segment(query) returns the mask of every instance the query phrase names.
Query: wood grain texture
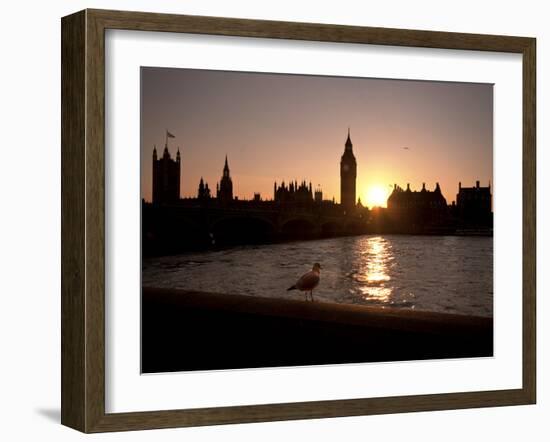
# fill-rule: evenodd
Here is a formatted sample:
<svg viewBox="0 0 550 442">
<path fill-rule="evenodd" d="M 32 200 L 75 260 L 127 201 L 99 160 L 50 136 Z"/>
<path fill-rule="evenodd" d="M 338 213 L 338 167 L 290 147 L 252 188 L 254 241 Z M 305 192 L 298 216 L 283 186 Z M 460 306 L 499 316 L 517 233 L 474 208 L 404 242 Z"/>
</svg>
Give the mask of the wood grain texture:
<svg viewBox="0 0 550 442">
<path fill-rule="evenodd" d="M 527 404 L 534 403 L 536 396 L 535 314 L 536 268 L 536 188 L 535 134 L 536 130 L 535 65 L 536 44 L 533 38 L 299 23 L 115 11 L 87 10 L 62 18 L 62 423 L 84 432 L 114 431 L 314 418 Z M 105 414 L 105 190 L 105 87 L 104 83 L 105 61 L 104 35 L 106 29 L 118 29 L 283 39 L 519 53 L 523 55 L 523 385 L 521 389 L 295 403 L 112 414 Z"/>
<path fill-rule="evenodd" d="M 487 51 L 513 52 L 522 53 L 530 38 L 414 30 L 307 23 L 197 16 L 118 11 L 88 10 L 96 19 L 101 21 L 106 29 L 116 29 L 220 35 L 316 41 L 419 47 Z"/>
<path fill-rule="evenodd" d="M 83 47 L 85 39 L 85 12 L 79 12 L 63 19 L 62 32 L 62 97 L 62 128 L 61 135 L 62 145 L 61 168 L 61 231 L 62 237 L 61 262 L 61 318 L 62 322 L 61 339 L 61 372 L 62 378 L 61 423 L 81 430 L 85 428 L 85 359 L 86 355 L 85 338 L 85 244 L 85 200 L 84 187 L 85 165 L 85 66 Z"/>
<path fill-rule="evenodd" d="M 530 39 L 524 49 L 523 54 L 523 388 L 531 403 L 536 403 L 536 39 Z"/>
<path fill-rule="evenodd" d="M 105 86 L 105 67 L 104 28 L 101 22 L 93 18 L 93 14 L 86 10 L 86 43 L 85 47 L 86 61 L 86 102 L 87 106 L 86 121 L 86 178 L 85 182 L 86 210 L 86 319 L 87 323 L 86 332 L 86 424 L 85 431 L 91 431 L 103 417 L 105 413 L 105 240 Z"/>
</svg>

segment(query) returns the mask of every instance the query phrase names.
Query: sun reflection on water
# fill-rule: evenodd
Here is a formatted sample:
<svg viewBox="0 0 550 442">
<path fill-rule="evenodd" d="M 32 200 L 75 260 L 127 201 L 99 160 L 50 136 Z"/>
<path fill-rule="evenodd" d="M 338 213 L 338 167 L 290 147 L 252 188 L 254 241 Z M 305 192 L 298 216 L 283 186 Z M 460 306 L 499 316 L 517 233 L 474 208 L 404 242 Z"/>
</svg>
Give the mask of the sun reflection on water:
<svg viewBox="0 0 550 442">
<path fill-rule="evenodd" d="M 242 294 L 275 298 L 297 299 L 298 293 L 285 289 L 298 277 L 310 269 L 313 261 L 321 262 L 321 281 L 315 292 L 315 301 L 322 302 L 377 306 L 382 308 L 411 309 L 484 316 L 493 316 L 493 238 L 390 235 L 366 235 L 230 249 L 217 252 L 205 252 L 143 260 L 142 282 L 146 286 L 179 288 L 187 290 Z"/>
<path fill-rule="evenodd" d="M 361 283 L 359 289 L 364 300 L 372 303 L 389 304 L 392 293 L 392 288 L 387 284 L 390 280 L 389 267 L 394 258 L 391 249 L 391 245 L 388 241 L 381 237 L 367 237 L 361 244 L 358 276 L 357 281 Z"/>
</svg>

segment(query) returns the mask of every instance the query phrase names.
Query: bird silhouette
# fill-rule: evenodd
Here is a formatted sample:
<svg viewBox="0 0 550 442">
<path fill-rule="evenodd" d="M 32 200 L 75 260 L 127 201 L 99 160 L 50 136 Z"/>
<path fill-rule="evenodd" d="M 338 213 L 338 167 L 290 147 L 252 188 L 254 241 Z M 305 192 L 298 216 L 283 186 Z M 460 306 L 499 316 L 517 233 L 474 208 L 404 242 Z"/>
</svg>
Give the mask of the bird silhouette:
<svg viewBox="0 0 550 442">
<path fill-rule="evenodd" d="M 306 273 L 300 277 L 296 283 L 287 289 L 287 291 L 296 290 L 305 292 L 305 300 L 308 301 L 308 291 L 312 302 L 314 301 L 313 294 L 313 290 L 316 288 L 320 281 L 320 275 L 321 265 L 318 263 L 314 263 L 312 270 Z"/>
</svg>

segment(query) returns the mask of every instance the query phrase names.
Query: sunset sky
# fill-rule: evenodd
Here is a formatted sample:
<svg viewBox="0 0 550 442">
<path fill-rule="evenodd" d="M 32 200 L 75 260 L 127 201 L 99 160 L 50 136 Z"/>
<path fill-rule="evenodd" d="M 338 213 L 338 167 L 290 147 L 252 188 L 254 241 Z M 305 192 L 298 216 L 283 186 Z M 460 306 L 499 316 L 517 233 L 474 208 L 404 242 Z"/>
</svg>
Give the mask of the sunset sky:
<svg viewBox="0 0 550 442">
<path fill-rule="evenodd" d="M 409 182 L 413 190 L 420 190 L 424 181 L 430 191 L 438 181 L 448 203 L 456 199 L 459 180 L 465 186 L 474 186 L 477 179 L 485 186 L 492 180 L 493 118 L 493 87 L 489 84 L 479 84 L 251 73 L 161 68 L 142 68 L 141 75 L 141 188 L 143 199 L 151 201 L 152 153 L 155 143 L 160 157 L 164 148 L 166 128 L 177 138 L 169 140 L 169 150 L 174 158 L 178 145 L 182 156 L 181 197 L 195 196 L 201 175 L 213 190 L 220 179 L 226 153 L 228 157 L 235 195 L 242 199 L 249 199 L 258 191 L 264 200 L 273 198 L 273 181 L 304 180 L 322 188 L 324 198 L 340 200 L 339 165 L 349 126 L 357 165 L 357 195 L 368 206 L 379 205 L 389 194 L 394 182 L 403 187 Z"/>
</svg>

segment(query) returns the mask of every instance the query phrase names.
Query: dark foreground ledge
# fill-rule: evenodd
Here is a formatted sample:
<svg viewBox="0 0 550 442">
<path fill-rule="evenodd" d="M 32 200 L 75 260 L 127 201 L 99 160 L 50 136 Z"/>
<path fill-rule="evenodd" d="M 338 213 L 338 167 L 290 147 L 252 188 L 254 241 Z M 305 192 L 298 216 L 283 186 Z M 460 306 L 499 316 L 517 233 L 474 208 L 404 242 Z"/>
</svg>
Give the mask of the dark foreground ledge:
<svg viewBox="0 0 550 442">
<path fill-rule="evenodd" d="M 493 356 L 493 318 L 485 318 L 397 309 L 264 298 L 238 295 L 229 295 L 168 289 L 142 288 L 142 373 L 176 371 L 371 362 Z"/>
</svg>

